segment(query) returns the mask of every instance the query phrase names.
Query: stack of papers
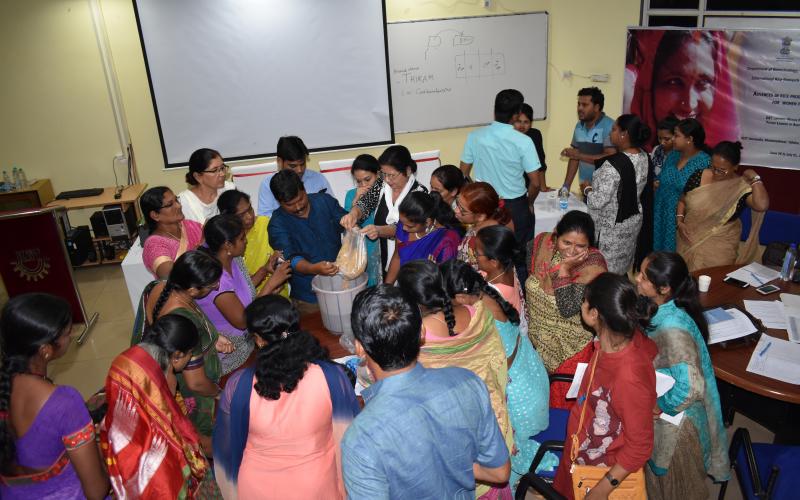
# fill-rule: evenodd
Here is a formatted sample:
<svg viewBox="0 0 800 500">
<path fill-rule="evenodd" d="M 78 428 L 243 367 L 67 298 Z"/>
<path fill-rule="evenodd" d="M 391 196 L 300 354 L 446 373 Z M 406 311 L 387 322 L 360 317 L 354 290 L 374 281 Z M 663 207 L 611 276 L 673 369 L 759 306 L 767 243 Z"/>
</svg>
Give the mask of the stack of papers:
<svg viewBox="0 0 800 500">
<path fill-rule="evenodd" d="M 800 295 L 781 293 L 780 296 L 783 304 L 784 312 L 786 319 L 789 340 L 793 342 L 800 343 Z"/>
<path fill-rule="evenodd" d="M 768 282 L 778 278 L 781 273 L 756 262 L 753 262 L 728 274 L 727 276 L 749 283 L 751 286 L 758 287 Z"/>
<path fill-rule="evenodd" d="M 787 318 L 784 309 L 784 305 L 780 300 L 772 301 L 750 300 L 744 300 L 744 305 L 746 310 L 761 321 L 766 328 L 777 329 L 787 329 Z"/>
<path fill-rule="evenodd" d="M 800 344 L 796 344 L 764 334 L 763 333 L 754 350 L 746 371 L 793 384 L 800 384 Z"/>
<path fill-rule="evenodd" d="M 578 363 L 572 383 L 566 395 L 566 399 L 573 399 L 577 398 L 581 383 L 588 365 L 587 363 Z M 657 396 L 659 397 L 666 393 L 675 383 L 675 378 L 657 371 L 656 372 L 656 388 Z M 662 412 L 660 418 L 674 425 L 679 425 L 683 418 L 685 412 L 681 412 L 673 416 Z"/>
<path fill-rule="evenodd" d="M 704 314 L 709 326 L 709 345 L 742 337 L 752 334 L 758 331 L 756 327 L 748 317 L 741 311 L 735 308 L 725 309 L 718 307 L 704 312 Z"/>
</svg>

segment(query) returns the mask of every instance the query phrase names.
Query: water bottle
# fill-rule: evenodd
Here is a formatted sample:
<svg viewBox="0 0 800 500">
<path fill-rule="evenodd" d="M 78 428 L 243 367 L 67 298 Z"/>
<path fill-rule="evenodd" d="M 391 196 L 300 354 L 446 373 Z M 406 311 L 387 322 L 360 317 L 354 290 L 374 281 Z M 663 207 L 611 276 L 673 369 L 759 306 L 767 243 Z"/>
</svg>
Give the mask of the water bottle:
<svg viewBox="0 0 800 500">
<path fill-rule="evenodd" d="M 789 248 L 786 252 L 783 262 L 781 270 L 781 281 L 788 281 L 792 280 L 793 275 L 795 266 L 797 259 L 797 245 L 794 243 L 792 243 Z"/>
<path fill-rule="evenodd" d="M 20 183 L 22 189 L 26 189 L 30 187 L 30 185 L 27 179 L 26 175 L 21 167 L 18 170 L 18 174 Z"/>
<path fill-rule="evenodd" d="M 4 170 L 3 173 L 3 181 L 4 185 L 3 188 L 5 191 L 9 191 L 13 190 L 13 186 L 10 178 L 8 172 Z"/>
<path fill-rule="evenodd" d="M 16 166 L 14 166 L 12 171 L 12 175 L 13 187 L 16 190 L 20 189 L 21 187 L 18 170 Z"/>
<path fill-rule="evenodd" d="M 563 186 L 558 193 L 558 203 L 559 209 L 562 214 L 567 212 L 568 207 L 569 195 L 569 191 L 567 187 Z"/>
</svg>

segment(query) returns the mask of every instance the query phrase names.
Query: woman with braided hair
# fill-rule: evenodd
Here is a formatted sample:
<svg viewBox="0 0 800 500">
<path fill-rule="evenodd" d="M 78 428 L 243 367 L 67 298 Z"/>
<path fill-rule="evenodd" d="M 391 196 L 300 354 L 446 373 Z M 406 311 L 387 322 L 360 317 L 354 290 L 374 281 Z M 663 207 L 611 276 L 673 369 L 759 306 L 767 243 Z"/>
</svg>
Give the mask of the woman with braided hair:
<svg viewBox="0 0 800 500">
<path fill-rule="evenodd" d="M 0 317 L 0 340 L 2 344 L 2 364 L 0 368 L 0 499 L 50 498 L 77 499 L 104 499 L 110 490 L 108 476 L 95 443 L 95 429 L 82 398 L 76 389 L 68 386 L 56 386 L 47 377 L 47 364 L 64 355 L 69 347 L 72 319 L 69 303 L 50 294 L 32 293 L 17 296 L 9 300 Z"/>
<path fill-rule="evenodd" d="M 230 378 L 222 395 L 214 435 L 214 453 L 216 477 L 226 498 L 297 498 L 340 499 L 345 497 L 341 466 L 339 443 L 347 427 L 359 410 L 352 385 L 340 365 L 329 361 L 328 353 L 311 334 L 300 329 L 298 311 L 285 297 L 269 295 L 254 300 L 246 309 L 247 330 L 253 334 L 258 351 L 255 366 L 238 371 Z"/>
<path fill-rule="evenodd" d="M 480 302 L 468 305 L 456 304 L 447 290 L 441 270 L 431 261 L 412 261 L 401 268 L 398 286 L 421 306 L 425 339 L 420 351 L 418 361 L 427 368 L 460 367 L 472 371 L 486 384 L 494 413 L 507 444 L 511 450 L 511 428 L 506 400 L 506 389 L 508 382 L 508 371 L 504 349 L 496 328 L 494 319 L 488 308 Z M 477 497 L 490 492 L 490 486 L 478 484 Z M 455 263 L 465 264 L 453 259 L 442 265 L 446 268 Z"/>
<path fill-rule="evenodd" d="M 218 382 L 223 374 L 218 352 L 231 353 L 234 347 L 229 340 L 219 334 L 213 324 L 194 302 L 218 288 L 222 270 L 220 262 L 203 251 L 194 250 L 185 253 L 176 260 L 166 282 L 152 282 L 144 290 L 137 312 L 131 345 L 141 343 L 145 329 L 157 319 L 167 314 L 175 314 L 188 318 L 197 328 L 200 340 L 192 350 L 192 356 L 188 364 L 178 376 L 178 388 L 182 395 L 190 418 L 200 436 L 205 454 L 210 455 L 215 402 L 214 398 L 220 393 Z"/>
</svg>

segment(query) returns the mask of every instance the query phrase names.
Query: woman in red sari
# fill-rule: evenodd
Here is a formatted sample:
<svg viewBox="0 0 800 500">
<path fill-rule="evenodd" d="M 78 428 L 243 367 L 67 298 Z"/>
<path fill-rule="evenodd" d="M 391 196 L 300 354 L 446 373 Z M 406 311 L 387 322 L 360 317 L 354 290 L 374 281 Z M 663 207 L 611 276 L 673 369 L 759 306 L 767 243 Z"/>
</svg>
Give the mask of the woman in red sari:
<svg viewBox="0 0 800 500">
<path fill-rule="evenodd" d="M 177 391 L 177 373 L 185 368 L 199 339 L 197 329 L 190 320 L 182 316 L 169 314 L 158 318 L 146 332 L 141 342 L 114 358 L 106 380 L 107 413 L 101 429 L 101 445 L 108 467 L 113 489 L 118 498 L 219 498 L 219 491 L 199 443 L 199 437 L 188 417 L 182 399 Z"/>
</svg>

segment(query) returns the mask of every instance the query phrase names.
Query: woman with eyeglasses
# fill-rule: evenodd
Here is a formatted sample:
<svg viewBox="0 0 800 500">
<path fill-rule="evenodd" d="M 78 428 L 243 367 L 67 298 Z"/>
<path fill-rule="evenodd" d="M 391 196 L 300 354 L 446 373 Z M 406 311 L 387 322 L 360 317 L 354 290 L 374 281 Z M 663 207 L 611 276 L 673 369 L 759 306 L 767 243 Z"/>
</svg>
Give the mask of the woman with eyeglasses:
<svg viewBox="0 0 800 500">
<path fill-rule="evenodd" d="M 349 212 L 358 200 L 362 198 L 379 180 L 380 164 L 374 156 L 367 154 L 362 154 L 355 159 L 351 168 L 351 175 L 357 186 L 346 193 L 344 204 L 344 209 Z M 377 241 L 367 239 L 366 244 L 368 259 L 367 271 L 368 275 L 368 286 L 378 285 L 382 280 L 380 249 Z M 374 224 L 375 213 L 373 212 L 359 225 L 363 228 Z"/>
<path fill-rule="evenodd" d="M 769 196 L 761 178 L 752 168 L 738 174 L 742 145 L 738 142 L 722 141 L 712 150 L 711 167 L 694 173 L 687 181 L 676 210 L 677 228 L 677 251 L 686 260 L 690 272 L 702 268 L 748 262 L 753 260 L 759 244 L 758 235 L 765 211 L 769 208 Z M 746 205 L 753 211 L 751 229 L 745 246 L 740 249 L 741 222 L 740 217 Z"/>
<path fill-rule="evenodd" d="M 483 228 L 492 226 L 501 225 L 508 227 L 513 230 L 513 224 L 510 213 L 506 208 L 494 188 L 486 182 L 474 182 L 464 186 L 456 197 L 455 202 L 455 217 L 468 229 L 458 248 L 458 259 L 470 264 L 475 270 L 479 269 L 476 253 L 476 234 Z"/>
<path fill-rule="evenodd" d="M 142 255 L 145 266 L 157 279 L 166 279 L 170 272 L 176 259 L 187 251 L 195 249 L 203 240 L 202 225 L 192 220 L 186 219 L 182 210 L 182 206 L 178 198 L 168 187 L 159 186 L 148 189 L 140 198 L 140 206 L 150 233 L 144 242 Z"/>
<path fill-rule="evenodd" d="M 184 400 L 186 412 L 200 436 L 200 442 L 207 456 L 211 456 L 211 438 L 216 398 L 221 390 L 218 385 L 222 372 L 218 352 L 231 353 L 234 349 L 232 342 L 221 335 L 196 302 L 218 288 L 222 272 L 222 266 L 218 260 L 205 252 L 194 250 L 181 255 L 176 261 L 166 281 L 154 281 L 146 287 L 140 300 L 133 329 L 131 345 L 140 343 L 147 328 L 157 319 L 168 314 L 175 314 L 191 320 L 198 332 L 200 340 L 192 350 L 190 361 L 178 376 L 178 387 Z"/>
<path fill-rule="evenodd" d="M 192 153 L 189 160 L 189 170 L 186 174 L 186 182 L 190 187 L 179 194 L 185 217 L 202 224 L 208 219 L 218 214 L 217 199 L 222 192 L 234 188 L 234 184 L 226 179 L 229 167 L 225 163 L 219 152 L 208 148 L 201 148 Z"/>
</svg>

